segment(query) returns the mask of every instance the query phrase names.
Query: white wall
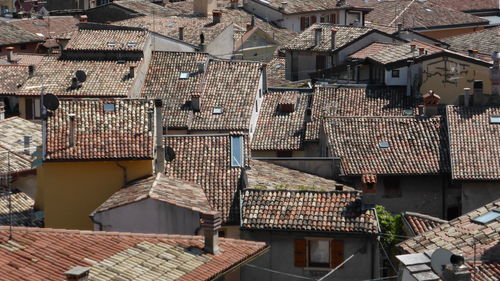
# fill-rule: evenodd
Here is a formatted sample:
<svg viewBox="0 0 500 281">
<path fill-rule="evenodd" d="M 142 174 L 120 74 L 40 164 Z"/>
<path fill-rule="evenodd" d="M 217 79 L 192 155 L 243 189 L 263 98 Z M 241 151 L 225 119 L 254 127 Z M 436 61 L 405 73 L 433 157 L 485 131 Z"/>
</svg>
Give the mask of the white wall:
<svg viewBox="0 0 500 281">
<path fill-rule="evenodd" d="M 183 52 L 195 52 L 195 47 L 191 45 L 181 41 L 170 38 L 157 34 L 153 34 L 153 36 L 151 40 L 151 45 L 152 45 L 151 49 L 155 51 L 162 51 Z"/>
<path fill-rule="evenodd" d="M 260 76 L 258 89 L 256 93 L 255 94 L 254 104 L 252 108 L 252 114 L 250 120 L 250 129 L 249 134 L 250 142 L 252 141 L 254 132 L 255 132 L 256 126 L 258 120 L 259 114 L 262 108 L 262 104 L 264 93 L 265 95 L 264 82 L 264 77 L 261 71 L 261 76 Z M 255 110 L 257 106 L 258 110 Z"/>
<path fill-rule="evenodd" d="M 385 70 L 385 77 L 384 81 L 386 85 L 391 86 L 406 86 L 407 84 L 408 67 L 400 67 L 402 68 L 398 68 L 395 70 L 399 70 L 399 76 L 398 78 L 394 77 L 392 77 L 392 70 Z"/>
<path fill-rule="evenodd" d="M 243 1 L 243 6 L 245 10 L 258 16 L 264 19 L 266 19 L 272 21 L 278 21 L 282 19 L 283 19 L 283 17 L 282 13 L 260 3 L 259 2 L 261 1 L 248 0 L 247 1 Z"/>
<path fill-rule="evenodd" d="M 230 25 L 207 45 L 206 50 L 208 54 L 221 58 L 229 59 L 233 56 L 234 42 L 234 25 Z"/>
</svg>

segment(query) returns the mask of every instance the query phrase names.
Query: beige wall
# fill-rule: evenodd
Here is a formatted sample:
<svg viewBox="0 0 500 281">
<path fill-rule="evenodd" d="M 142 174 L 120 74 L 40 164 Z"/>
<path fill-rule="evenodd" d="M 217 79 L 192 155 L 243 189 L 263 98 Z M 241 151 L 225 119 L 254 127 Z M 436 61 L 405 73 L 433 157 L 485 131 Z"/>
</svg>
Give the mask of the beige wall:
<svg viewBox="0 0 500 281">
<path fill-rule="evenodd" d="M 420 33 L 433 38 L 438 39 L 469 33 L 476 31 L 478 31 L 484 29 L 484 25 L 479 27 L 467 27 L 451 29 L 434 30 L 426 31 L 417 31 Z"/>
<path fill-rule="evenodd" d="M 488 67 L 476 65 L 469 62 L 461 61 L 454 58 L 444 57 L 440 57 L 435 59 L 426 61 L 422 63 L 422 84 L 420 90 L 423 93 L 432 90 L 441 97 L 441 104 L 458 104 L 458 97 L 463 94 L 463 88 L 473 88 L 473 80 L 482 80 L 484 88 L 482 93 L 491 94 L 491 82 L 489 78 L 490 72 Z"/>
</svg>

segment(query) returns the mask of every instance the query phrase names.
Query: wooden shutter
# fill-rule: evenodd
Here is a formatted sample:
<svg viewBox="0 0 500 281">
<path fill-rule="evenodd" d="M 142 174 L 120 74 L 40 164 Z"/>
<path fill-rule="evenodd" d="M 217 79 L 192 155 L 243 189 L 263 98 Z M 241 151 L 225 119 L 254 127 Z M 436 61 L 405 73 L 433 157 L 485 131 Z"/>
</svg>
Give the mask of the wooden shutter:
<svg viewBox="0 0 500 281">
<path fill-rule="evenodd" d="M 316 15 L 312 16 L 310 18 L 311 25 L 316 23 L 317 19 Z"/>
<path fill-rule="evenodd" d="M 300 20 L 300 27 L 301 31 L 305 30 L 306 26 L 305 27 L 306 23 L 305 24 L 306 19 L 305 17 L 301 17 Z"/>
<path fill-rule="evenodd" d="M 336 14 L 331 14 L 330 17 L 330 23 L 335 24 L 336 24 Z"/>
<path fill-rule="evenodd" d="M 295 267 L 302 267 L 302 268 L 307 266 L 307 253 L 306 240 L 302 239 L 299 239 L 294 241 L 294 263 Z"/>
<path fill-rule="evenodd" d="M 26 119 L 28 120 L 32 120 L 33 118 L 33 100 L 30 98 L 25 98 L 25 109 Z"/>
<path fill-rule="evenodd" d="M 330 243 L 330 252 L 331 250 L 330 257 L 330 268 L 334 268 L 341 264 L 344 260 L 344 245 L 343 241 L 336 240 L 332 240 Z"/>
</svg>

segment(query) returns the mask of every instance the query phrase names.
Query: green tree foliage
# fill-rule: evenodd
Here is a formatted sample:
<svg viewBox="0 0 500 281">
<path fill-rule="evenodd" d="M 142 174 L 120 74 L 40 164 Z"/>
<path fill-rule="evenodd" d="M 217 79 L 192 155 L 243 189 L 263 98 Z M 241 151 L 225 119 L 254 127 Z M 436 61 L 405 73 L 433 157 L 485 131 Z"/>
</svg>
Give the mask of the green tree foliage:
<svg viewBox="0 0 500 281">
<path fill-rule="evenodd" d="M 395 215 L 385 209 L 383 206 L 377 205 L 376 210 L 380 225 L 381 231 L 383 234 L 381 237 L 381 241 L 385 249 L 394 254 L 396 250 L 395 245 L 402 241 L 400 237 L 404 235 L 401 217 L 399 214 Z"/>
</svg>

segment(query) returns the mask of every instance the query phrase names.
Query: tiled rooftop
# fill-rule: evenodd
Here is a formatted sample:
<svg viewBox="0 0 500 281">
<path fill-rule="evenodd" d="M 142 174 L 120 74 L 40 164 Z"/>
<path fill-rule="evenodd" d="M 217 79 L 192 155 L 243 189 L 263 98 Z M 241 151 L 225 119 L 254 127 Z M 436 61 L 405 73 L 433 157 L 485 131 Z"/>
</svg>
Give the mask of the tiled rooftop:
<svg viewBox="0 0 500 281">
<path fill-rule="evenodd" d="M 472 280 L 476 281 L 496 280 L 500 271 L 500 262 L 495 254 L 495 247 L 498 254 L 498 242 L 500 239 L 500 220 L 496 219 L 489 223 L 484 224 L 471 221 L 474 219 L 489 212 L 500 208 L 500 199 L 493 202 L 450 221 L 442 224 L 429 231 L 407 240 L 398 245 L 403 252 L 411 254 L 440 248 L 444 248 L 462 255 L 468 260 L 467 265 L 470 268 L 477 268 L 473 272 Z M 473 259 L 474 255 L 478 259 Z M 472 264 L 475 260 L 476 264 Z"/>
<path fill-rule="evenodd" d="M 38 65 L 42 60 L 44 56 L 39 54 L 14 53 L 12 58 L 14 62 L 9 62 L 6 55 L 2 56 L 0 56 L 0 65 L 9 65 L 14 64 L 27 66 L 28 65 Z"/>
<path fill-rule="evenodd" d="M 0 20 L 0 46 L 9 46 L 14 44 L 33 43 L 39 42 L 43 41 L 43 38 L 14 25 L 10 23 Z"/>
<path fill-rule="evenodd" d="M 148 128 L 149 118 L 148 112 L 154 108 L 152 101 L 142 100 L 112 99 L 108 100 L 87 99 L 79 100 L 60 100 L 60 107 L 47 119 L 47 144 L 45 156 L 47 160 L 95 160 L 118 159 L 151 159 L 153 151 L 153 131 Z M 74 146 L 70 146 L 70 121 L 69 114 L 75 114 L 75 136 Z M 155 123 L 152 119 L 151 124 Z"/>
<path fill-rule="evenodd" d="M 152 56 L 142 91 L 143 96 L 149 98 L 158 98 L 164 100 L 163 109 L 164 125 L 169 128 L 188 128 L 192 114 L 192 110 L 190 106 L 191 94 L 199 88 L 200 80 L 203 75 L 198 72 L 198 62 L 205 63 L 208 59 L 208 55 L 201 53 L 167 52 L 160 52 L 154 51 Z M 188 72 L 193 74 L 187 79 L 180 79 L 180 72 Z"/>
<path fill-rule="evenodd" d="M 382 64 L 387 64 L 408 59 L 413 58 L 417 58 L 423 56 L 445 51 L 445 49 L 426 43 L 418 41 L 413 41 L 413 42 L 400 45 L 396 45 L 388 46 L 379 50 L 380 51 L 368 55 L 367 57 L 372 60 Z M 424 48 L 424 54 L 422 55 L 419 54 L 419 48 Z M 416 45 L 414 53 L 411 50 L 411 46 L 412 44 Z"/>
<path fill-rule="evenodd" d="M 467 12 L 471 11 L 492 10 L 496 10 L 500 9 L 500 3 L 496 0 L 484 0 L 466 1 L 444 0 L 429 0 L 437 5 L 457 10 Z"/>
<path fill-rule="evenodd" d="M 219 243 L 221 254 L 217 255 L 209 254 L 203 251 L 204 243 L 201 237 L 193 236 L 150 234 L 139 234 L 69 230 L 25 228 L 14 227 L 13 240 L 8 241 L 8 227 L 0 227 L 0 267 L 5 281 L 42 279 L 49 281 L 58 281 L 64 279 L 64 272 L 76 266 L 91 267 L 89 280 L 140 280 L 176 280 L 197 281 L 212 280 L 240 263 L 246 263 L 248 259 L 260 254 L 267 249 L 264 243 L 232 239 L 220 238 Z"/>
<path fill-rule="evenodd" d="M 352 7 L 361 7 L 357 5 L 357 1 L 344 1 L 347 3 L 344 5 L 338 5 L 336 1 L 309 0 L 306 1 L 302 0 L 288 0 L 286 8 L 283 12 L 285 14 L 301 13 L 306 12 L 319 11 L 340 9 L 344 9 Z M 277 0 L 254 0 L 254 1 L 263 5 L 271 7 L 278 11 L 282 5 L 283 1 Z"/>
<path fill-rule="evenodd" d="M 265 161 L 251 160 L 250 165 L 250 169 L 246 170 L 248 181 L 247 187 L 251 189 L 268 190 L 287 190 L 330 191 L 341 189 L 345 191 L 351 191 L 355 190 L 351 187 L 344 185 L 333 180 L 306 173 L 270 163 Z"/>
<path fill-rule="evenodd" d="M 16 192 L 11 194 L 11 199 L 10 197 L 12 212 L 12 226 L 41 226 L 40 220 L 36 219 L 33 207 L 34 207 L 34 200 L 24 193 L 22 192 Z M 2 193 L 3 190 L 0 187 L 0 225 L 10 225 L 10 220 L 9 197 L 6 193 Z"/>
<path fill-rule="evenodd" d="M 491 116 L 500 116 L 500 107 L 475 107 L 447 106 L 447 119 L 449 131 L 450 153 L 452 178 L 456 180 L 500 180 L 500 124 L 491 123 Z"/>
<path fill-rule="evenodd" d="M 221 212 L 224 223 L 236 223 L 239 219 L 239 214 L 238 191 L 241 173 L 241 168 L 231 166 L 231 139 L 229 135 L 186 135 L 184 136 L 167 136 L 165 139 L 165 145 L 172 148 L 176 156 L 174 160 L 166 163 L 166 175 L 199 184 L 204 190 L 210 204 L 213 208 Z M 248 166 L 249 151 L 248 138 L 245 138 L 245 166 Z"/>
<path fill-rule="evenodd" d="M 289 82 L 291 82 L 285 78 L 286 66 L 286 59 L 283 57 L 275 57 L 269 62 L 266 70 L 267 78 L 267 82 L 269 86 L 276 86 L 285 84 Z"/>
<path fill-rule="evenodd" d="M 489 56 L 495 51 L 500 52 L 500 27 L 495 27 L 486 29 L 465 34 L 451 37 L 449 37 L 442 40 L 449 44 L 450 44 L 450 49 L 461 52 L 466 52 L 471 49 L 476 49 L 481 53 Z"/>
<path fill-rule="evenodd" d="M 28 66 L 18 65 L 0 65 L 0 95 L 14 95 L 25 82 L 28 78 Z"/>
<path fill-rule="evenodd" d="M 412 212 L 404 212 L 401 216 L 403 220 L 411 232 L 413 236 L 421 234 L 430 230 L 442 224 L 448 222 L 438 218 L 423 214 Z"/>
<path fill-rule="evenodd" d="M 331 156 L 341 157 L 341 167 L 345 175 L 379 174 L 383 175 L 406 174 L 412 175 L 421 174 L 437 174 L 448 170 L 446 135 L 441 117 L 424 118 L 420 117 L 335 117 L 325 119 L 324 123 L 325 131 L 331 151 Z M 381 147 L 383 143 L 389 143 L 387 148 Z"/>
<path fill-rule="evenodd" d="M 319 232 L 323 231 L 367 233 L 378 233 L 378 226 L 374 210 L 361 211 L 361 199 L 359 191 L 332 191 L 328 192 L 279 190 L 270 191 L 264 190 L 246 189 L 241 191 L 242 211 L 242 229 L 257 229 L 291 231 L 289 230 Z"/>
<path fill-rule="evenodd" d="M 77 30 L 77 25 L 80 21 L 74 17 L 70 16 L 52 16 L 49 18 L 40 19 L 36 18 L 25 18 L 20 20 L 16 20 L 9 22 L 14 25 L 38 36 L 42 39 L 51 38 L 55 38 L 65 33 L 70 32 Z M 38 35 L 41 34 L 42 36 Z"/>
<path fill-rule="evenodd" d="M 142 15 L 150 16 L 163 17 L 172 16 L 174 13 L 174 11 L 153 3 L 148 0 L 116 0 L 109 4 L 120 6 L 120 7 L 133 11 Z"/>
<path fill-rule="evenodd" d="M 65 50 L 76 51 L 118 51 L 122 52 L 131 51 L 141 51 L 144 49 L 146 40 L 148 35 L 147 31 L 121 30 L 80 30 L 75 32 L 65 48 Z"/>
<path fill-rule="evenodd" d="M 6 148 L 0 144 L 0 177 L 10 174 L 11 175 L 20 172 L 28 171 L 32 169 L 31 165 L 31 161 L 29 157 L 20 153 L 14 152 Z"/>
<path fill-rule="evenodd" d="M 317 87 L 312 98 L 312 122 L 307 123 L 305 140 L 310 141 L 317 141 L 319 137 L 320 122 L 324 116 L 401 116 L 405 115 L 405 110 L 411 111 L 412 115 L 416 113 L 417 101 L 411 97 L 407 97 L 404 90 L 397 88 L 361 89 L 341 88 Z"/>
<path fill-rule="evenodd" d="M 366 47 L 350 55 L 349 58 L 362 60 L 367 58 L 367 57 L 375 54 L 382 50 L 383 50 L 388 47 L 393 46 L 393 44 L 380 42 L 374 42 Z"/>
<path fill-rule="evenodd" d="M 46 92 L 65 97 L 127 97 L 132 86 L 134 78 L 129 77 L 130 70 L 130 66 L 138 66 L 138 62 L 97 61 L 79 60 L 64 60 L 53 57 L 44 57 L 41 63 L 35 69 L 34 76 L 27 81 L 20 89 L 17 94 L 25 96 L 40 95 L 41 88 L 45 85 Z M 87 80 L 75 89 L 71 89 L 72 79 L 78 70 L 84 71 L 87 75 Z"/>
<path fill-rule="evenodd" d="M 305 129 L 305 118 L 306 112 L 309 102 L 310 94 L 302 94 L 296 91 L 272 91 L 264 96 L 264 100 L 262 104 L 254 136 L 252 140 L 252 150 L 298 150 L 302 149 L 303 145 Z M 294 106 L 294 112 L 285 112 L 281 106 L 282 104 Z"/>
<path fill-rule="evenodd" d="M 132 182 L 115 193 L 96 209 L 95 213 L 101 212 L 147 199 L 151 199 L 160 201 L 180 207 L 185 208 L 202 213 L 212 211 L 204 192 L 200 185 L 167 176 L 163 174 L 159 174 L 155 177 L 153 176 Z"/>
<path fill-rule="evenodd" d="M 397 26 L 397 24 L 403 24 L 403 28 L 413 28 L 424 29 L 432 27 L 440 27 L 460 25 L 484 25 L 489 24 L 487 20 L 449 8 L 435 4 L 431 1 L 420 1 L 402 0 L 400 1 L 380 1 L 371 7 L 374 9 L 366 15 L 366 21 L 391 26 Z"/>
<path fill-rule="evenodd" d="M 373 29 L 365 27 L 341 26 L 342 25 L 326 24 L 322 23 L 320 24 L 314 24 L 300 34 L 295 40 L 290 41 L 281 49 L 288 50 L 296 50 L 309 51 L 324 52 L 331 51 L 331 30 L 333 29 L 337 30 L 335 38 L 336 46 L 335 44 L 336 49 L 340 48 L 348 44 L 366 34 L 373 31 Z M 315 45 L 315 29 L 321 29 L 321 41 L 319 45 Z"/>
</svg>

